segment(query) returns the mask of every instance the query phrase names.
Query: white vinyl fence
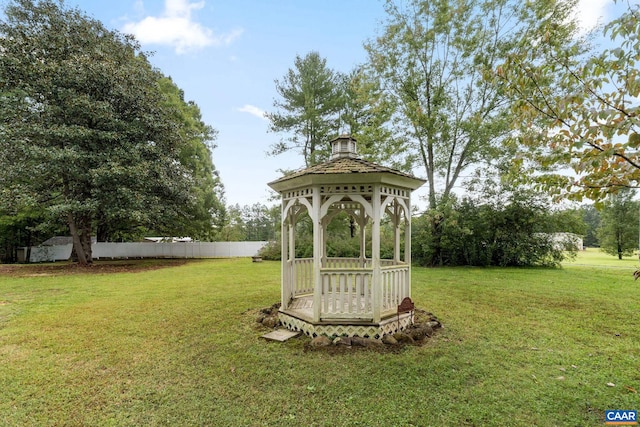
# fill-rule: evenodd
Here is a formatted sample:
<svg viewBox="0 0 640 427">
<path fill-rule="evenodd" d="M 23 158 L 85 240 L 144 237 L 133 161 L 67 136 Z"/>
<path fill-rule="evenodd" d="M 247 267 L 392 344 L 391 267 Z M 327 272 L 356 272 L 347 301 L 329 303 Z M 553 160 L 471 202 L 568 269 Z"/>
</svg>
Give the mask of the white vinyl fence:
<svg viewBox="0 0 640 427">
<path fill-rule="evenodd" d="M 237 257 L 251 257 L 257 255 L 260 249 L 268 243 L 263 241 L 255 242 L 188 242 L 166 243 L 112 243 L 100 242 L 92 244 L 93 259 L 154 258 L 214 258 Z M 70 258 L 72 248 L 71 244 L 61 245 L 30 247 L 30 253 L 29 262 L 41 262 L 66 260 Z"/>
</svg>

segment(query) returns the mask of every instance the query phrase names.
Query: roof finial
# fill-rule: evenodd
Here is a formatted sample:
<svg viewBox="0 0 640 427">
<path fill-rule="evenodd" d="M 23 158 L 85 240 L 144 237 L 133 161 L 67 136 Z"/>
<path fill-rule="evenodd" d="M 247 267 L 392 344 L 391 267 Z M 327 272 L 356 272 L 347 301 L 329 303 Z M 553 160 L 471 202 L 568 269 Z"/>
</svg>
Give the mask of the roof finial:
<svg viewBox="0 0 640 427">
<path fill-rule="evenodd" d="M 342 134 L 336 138 L 331 141 L 332 149 L 332 153 L 331 160 L 339 158 L 357 158 L 356 141 L 351 135 L 346 134 Z"/>
</svg>

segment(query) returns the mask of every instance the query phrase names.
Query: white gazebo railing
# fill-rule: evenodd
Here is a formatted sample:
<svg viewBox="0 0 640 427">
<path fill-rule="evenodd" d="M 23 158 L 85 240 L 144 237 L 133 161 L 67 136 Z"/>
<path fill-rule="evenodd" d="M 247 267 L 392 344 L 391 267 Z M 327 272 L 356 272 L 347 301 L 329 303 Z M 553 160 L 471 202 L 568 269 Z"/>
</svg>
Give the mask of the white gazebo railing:
<svg viewBox="0 0 640 427">
<path fill-rule="evenodd" d="M 358 258 L 327 258 L 320 272 L 321 288 L 320 311 L 322 320 L 341 319 L 348 319 L 369 320 L 373 318 L 374 312 L 373 308 L 374 292 L 372 284 L 373 280 L 373 268 L 369 259 L 365 260 Z M 411 292 L 408 285 L 409 265 L 391 260 L 381 260 L 381 304 L 382 314 L 392 314 L 396 312 L 397 306 Z M 313 258 L 299 258 L 288 262 L 284 273 L 288 283 L 293 285 L 290 293 L 291 299 L 306 297 L 307 303 L 306 307 L 311 314 L 314 289 Z"/>
<path fill-rule="evenodd" d="M 321 319 L 325 320 L 331 318 L 352 319 L 350 318 L 363 319 L 369 319 L 373 317 L 372 300 L 372 285 L 373 269 L 325 269 L 320 269 L 321 280 L 322 286 Z"/>
</svg>

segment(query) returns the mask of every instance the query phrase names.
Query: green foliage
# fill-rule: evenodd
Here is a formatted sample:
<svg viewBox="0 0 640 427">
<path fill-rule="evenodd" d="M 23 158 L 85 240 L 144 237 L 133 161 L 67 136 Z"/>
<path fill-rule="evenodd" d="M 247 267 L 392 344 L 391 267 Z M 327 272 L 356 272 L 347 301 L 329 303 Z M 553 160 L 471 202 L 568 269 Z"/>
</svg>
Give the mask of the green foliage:
<svg viewBox="0 0 640 427">
<path fill-rule="evenodd" d="M 26 247 L 38 245 L 53 235 L 58 234 L 61 227 L 56 227 L 47 221 L 47 212 L 40 208 L 36 207 L 24 207 L 24 208 L 14 211 L 0 209 L 0 263 L 8 263 L 17 261 L 17 249 L 21 247 Z"/>
<path fill-rule="evenodd" d="M 222 201 L 224 188 L 212 159 L 212 150 L 216 147 L 213 143 L 217 135 L 217 131 L 202 121 L 199 107 L 193 101 L 185 102 L 183 91 L 176 86 L 169 77 L 164 77 L 159 80 L 160 90 L 165 95 L 166 108 L 173 112 L 174 119 L 179 125 L 179 132 L 184 143 L 181 148 L 178 156 L 182 165 L 186 168 L 193 180 L 191 191 L 193 202 L 189 207 L 191 211 L 183 233 L 197 240 L 212 241 L 221 229 L 225 207 Z"/>
<path fill-rule="evenodd" d="M 9 187 L 18 183 L 34 204 L 43 205 L 54 219 L 66 221 L 74 241 L 74 249 L 81 263 L 91 263 L 91 236 L 100 224 L 107 235 L 133 234 L 141 227 L 171 234 L 183 234 L 185 221 L 192 212 L 194 178 L 187 167 L 179 161 L 192 129 L 184 126 L 184 115 L 178 118 L 160 89 L 161 74 L 152 68 L 136 42 L 130 36 L 106 29 L 102 24 L 76 9 L 66 9 L 63 4 L 52 1 L 15 0 L 5 8 L 5 18 L 0 24 L 0 92 L 0 125 L 2 130 L 0 157 L 3 161 L 0 184 Z"/>
<path fill-rule="evenodd" d="M 274 101 L 275 112 L 267 113 L 266 117 L 270 120 L 270 131 L 285 134 L 280 141 L 272 146 L 271 154 L 276 155 L 291 150 L 298 150 L 303 156 L 307 166 L 318 163 L 327 159 L 330 153 L 329 140 L 338 133 L 338 114 L 342 106 L 342 96 L 339 90 L 340 78 L 338 73 L 326 66 L 326 59 L 320 57 L 319 52 L 311 52 L 303 57 L 297 55 L 294 62 L 294 69 L 290 69 L 281 80 L 276 80 L 276 90 L 281 98 Z"/>
<path fill-rule="evenodd" d="M 279 261 L 282 259 L 281 252 L 281 241 L 271 241 L 261 248 L 258 254 L 263 260 L 274 261 Z"/>
<path fill-rule="evenodd" d="M 601 217 L 599 212 L 593 204 L 589 205 L 586 205 L 580 208 L 582 215 L 583 220 L 586 226 L 584 242 L 585 247 L 600 247 L 597 235 L 597 231 L 600 226 Z"/>
<path fill-rule="evenodd" d="M 552 233 L 578 231 L 584 228 L 573 225 L 571 229 L 564 220 L 567 216 L 575 219 L 575 213 L 549 213 L 549 207 L 540 200 L 528 194 L 514 192 L 476 200 L 467 197 L 461 201 L 451 197 L 447 203 L 441 203 L 439 209 L 432 209 L 414 220 L 412 237 L 413 261 L 421 265 L 436 266 L 458 266 L 462 265 L 483 266 L 557 266 L 568 254 L 577 252 L 576 246 L 566 239 L 555 241 Z"/>
<path fill-rule="evenodd" d="M 600 225 L 597 230 L 597 234 L 600 244 L 601 250 L 611 255 L 616 255 L 620 260 L 624 256 L 630 256 L 638 247 L 639 238 L 640 203 L 633 200 L 634 193 L 629 190 L 621 190 L 616 193 L 611 193 L 604 204 L 601 215 Z"/>
<path fill-rule="evenodd" d="M 257 203 L 249 206 L 245 206 L 242 211 L 242 217 L 246 232 L 246 240 L 251 241 L 272 241 L 276 239 L 280 232 L 280 217 L 281 213 L 279 205 L 268 206 Z"/>
<path fill-rule="evenodd" d="M 226 207 L 222 220 L 222 227 L 218 235 L 218 240 L 223 241 L 244 241 L 246 238 L 246 232 L 242 217 L 242 208 L 238 204 Z"/>
<path fill-rule="evenodd" d="M 386 96 L 380 81 L 363 67 L 357 70 L 342 76 L 341 89 L 343 96 L 343 109 L 340 114 L 341 128 L 357 140 L 358 155 L 371 162 L 384 165 L 410 173 L 416 161 L 416 157 L 409 148 L 409 141 L 401 135 L 395 134 L 392 124 L 394 115 L 397 108 L 393 98 Z"/>
<path fill-rule="evenodd" d="M 399 3 L 389 0 L 386 4 L 388 18 L 381 36 L 366 45 L 369 55 L 369 69 L 385 89 L 389 104 L 396 109 L 393 119 L 396 133 L 412 147 L 414 155 L 418 157 L 426 175 L 430 208 L 435 209 L 439 200 L 446 200 L 466 172 L 479 165 L 496 165 L 506 159 L 511 160 L 511 152 L 504 150 L 500 144 L 509 132 L 508 100 L 493 79 L 487 78 L 495 67 L 504 60 L 516 46 L 517 40 L 529 36 L 533 26 L 527 19 L 532 13 L 533 2 L 516 2 L 505 0 L 465 0 L 453 2 L 446 0 L 429 1 L 415 0 Z"/>
<path fill-rule="evenodd" d="M 296 56 L 294 65 L 281 80 L 276 80 L 276 89 L 281 98 L 274 101 L 275 111 L 265 115 L 270 121 L 270 131 L 285 134 L 280 141 L 272 146 L 271 154 L 275 155 L 292 150 L 299 151 L 308 166 L 328 160 L 331 152 L 329 141 L 340 134 L 347 133 L 358 140 L 358 153 L 365 159 L 409 172 L 415 159 L 409 153 L 407 141 L 403 137 L 394 135 L 391 123 L 396 107 L 391 98 L 385 96 L 379 80 L 374 77 L 363 67 L 346 74 L 327 68 L 326 59 L 320 57 L 319 52 L 311 52 L 303 57 Z"/>
<path fill-rule="evenodd" d="M 603 35 L 611 37 L 607 49 L 587 55 L 584 40 L 578 37 L 569 43 L 556 43 L 558 37 L 575 30 L 575 24 L 565 19 L 560 26 L 555 17 L 567 16 L 570 11 L 559 2 L 558 13 L 546 15 L 541 11 L 539 23 L 544 38 L 523 40 L 521 50 L 509 57 L 495 73 L 516 100 L 513 110 L 513 123 L 518 131 L 516 140 L 521 150 L 517 173 L 520 177 L 536 183 L 554 194 L 581 200 L 584 196 L 597 201 L 622 187 L 637 187 L 640 181 L 640 156 L 638 150 L 640 123 L 637 99 L 640 94 L 640 74 L 638 67 L 640 44 L 640 5 L 627 2 L 628 8 L 625 13 L 605 26 Z M 539 172 L 534 174 L 524 173 L 522 168 L 530 168 Z"/>
<path fill-rule="evenodd" d="M 269 206 L 258 203 L 251 205 L 240 206 L 238 204 L 227 207 L 225 221 L 218 239 L 225 241 L 272 241 L 279 239 L 280 227 L 280 216 L 281 214 L 279 205 Z"/>
</svg>

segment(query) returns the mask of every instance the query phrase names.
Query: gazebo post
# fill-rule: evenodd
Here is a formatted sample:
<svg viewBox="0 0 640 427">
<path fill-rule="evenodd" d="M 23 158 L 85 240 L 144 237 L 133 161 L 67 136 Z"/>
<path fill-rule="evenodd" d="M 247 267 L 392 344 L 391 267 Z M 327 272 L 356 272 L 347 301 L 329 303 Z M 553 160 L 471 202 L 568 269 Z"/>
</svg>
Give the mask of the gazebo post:
<svg viewBox="0 0 640 427">
<path fill-rule="evenodd" d="M 324 254 L 325 237 L 322 232 L 321 204 L 320 189 L 317 185 L 312 188 L 312 212 L 309 212 L 313 223 L 313 269 L 314 283 L 313 306 L 313 316 L 314 322 L 319 322 L 321 317 L 322 297 L 322 280 L 321 273 L 323 252 Z"/>
<path fill-rule="evenodd" d="M 297 219 L 297 216 L 293 210 L 290 210 L 289 214 L 288 239 L 288 258 L 287 265 L 289 273 L 289 290 L 290 294 L 294 294 L 295 292 L 297 281 L 297 275 L 295 245 L 295 227 Z M 288 306 L 288 300 L 287 303 Z"/>
<path fill-rule="evenodd" d="M 363 206 L 360 210 L 360 217 L 358 223 L 360 230 L 359 229 L 360 237 L 360 267 L 365 269 L 366 265 L 366 225 L 367 221 L 366 218 L 366 214 Z"/>
<path fill-rule="evenodd" d="M 373 210 L 372 227 L 372 266 L 373 270 L 372 274 L 373 292 L 372 305 L 373 303 L 373 322 L 380 322 L 381 318 L 382 294 L 381 272 L 380 267 L 380 233 L 381 229 L 380 225 L 381 217 L 381 203 L 380 186 L 375 184 L 373 188 L 372 205 Z"/>
<path fill-rule="evenodd" d="M 286 309 L 288 305 L 288 298 L 291 293 L 289 273 L 288 269 L 289 259 L 288 245 L 290 238 L 288 230 L 289 226 L 289 222 L 286 216 L 285 209 L 285 204 L 283 201 L 281 211 L 281 277 L 281 307 Z"/>
<path fill-rule="evenodd" d="M 408 212 L 405 212 L 405 236 L 404 261 L 407 265 L 411 266 L 411 205 L 410 195 L 407 201 L 407 208 Z M 405 295 L 410 296 L 411 294 L 411 268 L 406 270 L 405 289 Z"/>
</svg>

